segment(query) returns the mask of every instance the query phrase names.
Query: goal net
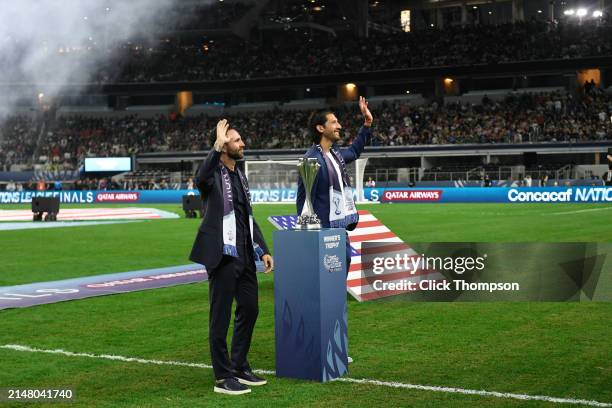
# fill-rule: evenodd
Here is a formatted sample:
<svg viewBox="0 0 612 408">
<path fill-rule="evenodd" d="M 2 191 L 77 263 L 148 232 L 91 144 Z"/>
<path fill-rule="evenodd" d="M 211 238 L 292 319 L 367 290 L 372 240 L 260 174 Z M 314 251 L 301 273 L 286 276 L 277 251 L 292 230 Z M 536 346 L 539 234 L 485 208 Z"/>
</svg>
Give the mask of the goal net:
<svg viewBox="0 0 612 408">
<path fill-rule="evenodd" d="M 298 158 L 294 160 L 273 160 L 257 161 L 253 160 L 245 162 L 245 172 L 248 179 L 250 190 L 256 193 L 261 197 L 270 197 L 270 201 L 276 201 L 276 196 L 285 197 L 295 197 L 299 176 L 298 167 Z M 347 169 L 356 201 L 361 203 L 364 199 L 363 196 L 364 170 L 367 159 L 360 159 L 349 164 Z M 275 194 L 266 194 L 265 191 L 272 192 Z"/>
</svg>

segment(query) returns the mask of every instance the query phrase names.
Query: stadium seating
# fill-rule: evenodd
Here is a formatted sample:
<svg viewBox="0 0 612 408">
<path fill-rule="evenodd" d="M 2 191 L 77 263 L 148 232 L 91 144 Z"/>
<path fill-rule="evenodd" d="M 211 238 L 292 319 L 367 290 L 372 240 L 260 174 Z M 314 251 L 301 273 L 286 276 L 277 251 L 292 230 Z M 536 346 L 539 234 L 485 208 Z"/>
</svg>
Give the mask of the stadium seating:
<svg viewBox="0 0 612 408">
<path fill-rule="evenodd" d="M 135 43 L 122 49 L 124 65 L 114 69 L 106 66 L 102 70 L 107 77 L 98 76 L 97 81 L 124 82 L 145 82 L 235 80 L 301 76 L 348 72 L 364 72 L 421 67 L 454 66 L 554 59 L 567 59 L 606 55 L 612 55 L 612 45 L 608 39 L 612 37 L 612 28 L 607 24 L 594 25 L 558 24 L 531 21 L 511 24 L 450 27 L 440 30 L 426 30 L 390 35 L 373 31 L 368 39 L 356 39 L 349 33 L 337 32 L 337 36 L 307 32 L 300 30 L 289 30 L 280 35 L 273 33 L 259 39 L 251 38 L 246 42 L 234 36 L 218 37 L 204 45 L 174 41 L 160 43 L 157 47 L 147 48 Z"/>
<path fill-rule="evenodd" d="M 495 101 L 485 96 L 479 105 L 461 103 L 413 105 L 408 101 L 393 101 L 379 102 L 372 107 L 376 120 L 372 145 L 377 146 L 514 143 L 525 142 L 569 142 L 612 139 L 612 123 L 609 119 L 612 97 L 604 92 L 583 97 L 575 97 L 564 91 L 538 94 L 509 94 L 502 100 Z M 62 115 L 49 126 L 42 138 L 34 163 L 32 159 L 39 136 L 40 124 L 36 120 L 23 117 L 15 117 L 4 123 L 3 130 L 4 138 L 0 140 L 0 168 L 10 169 L 11 165 L 23 163 L 37 164 L 41 170 L 60 170 L 77 169 L 86 156 L 123 156 L 148 152 L 166 152 L 203 151 L 209 148 L 210 131 L 214 128 L 218 115 L 208 116 L 202 114 L 174 119 L 160 115 L 150 117 L 128 114 L 123 116 L 102 117 L 81 115 Z M 310 144 L 306 124 L 310 110 L 288 109 L 229 111 L 229 120 L 241 133 L 248 149 L 304 148 Z M 337 112 L 344 129 L 343 142 L 349 142 L 356 133 L 360 120 L 356 107 L 341 106 Z"/>
</svg>

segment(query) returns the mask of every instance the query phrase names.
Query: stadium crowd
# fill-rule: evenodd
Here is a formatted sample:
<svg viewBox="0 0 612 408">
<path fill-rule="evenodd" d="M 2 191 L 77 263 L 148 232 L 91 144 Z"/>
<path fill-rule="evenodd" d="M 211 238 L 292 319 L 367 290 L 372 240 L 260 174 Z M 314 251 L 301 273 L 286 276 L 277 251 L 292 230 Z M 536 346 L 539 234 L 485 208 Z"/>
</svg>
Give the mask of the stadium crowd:
<svg viewBox="0 0 612 408">
<path fill-rule="evenodd" d="M 435 102 L 417 107 L 401 101 L 388 101 L 372 109 L 377 119 L 373 132 L 372 146 L 385 146 L 480 143 L 563 142 L 595 140 L 612 140 L 612 96 L 595 89 L 582 97 L 574 97 L 568 93 L 526 94 L 511 94 L 501 101 L 494 101 L 486 96 L 479 105 L 463 103 L 439 104 Z M 48 129 L 39 148 L 39 162 L 47 166 L 47 170 L 65 170 L 78 168 L 86 156 L 127 156 L 139 153 L 152 152 L 202 151 L 210 148 L 209 138 L 218 118 L 201 115 L 175 118 L 161 115 L 151 118 L 131 116 L 104 118 L 80 116 L 61 117 Z M 244 113 L 229 115 L 229 122 L 241 133 L 248 149 L 304 148 L 310 144 L 307 127 L 308 111 L 286 111 L 277 109 L 272 111 Z M 23 117 L 14 117 L 3 125 L 4 138 L 0 138 L 0 169 L 14 163 L 30 162 L 38 137 L 35 123 Z M 356 107 L 343 107 L 337 108 L 336 113 L 343 127 L 343 143 L 350 143 L 360 121 Z"/>
<path fill-rule="evenodd" d="M 120 72 L 110 72 L 107 66 L 95 80 L 102 82 L 142 82 L 236 80 L 272 77 L 285 77 L 375 71 L 421 67 L 456 66 L 552 59 L 569 59 L 593 56 L 612 55 L 612 26 L 607 24 L 555 24 L 538 20 L 518 23 L 495 25 L 477 25 L 461 27 L 449 27 L 442 30 L 423 30 L 406 33 L 384 34 L 374 32 L 365 40 L 346 35 L 334 36 L 291 30 L 246 42 L 238 37 L 227 36 L 202 43 L 163 42 L 154 47 L 143 47 L 132 44 L 123 48 L 120 57 L 124 63 Z"/>
<path fill-rule="evenodd" d="M 13 164 L 20 164 L 30 162 L 35 151 L 39 134 L 39 124 L 35 118 L 18 115 L 16 116 L 0 117 L 0 171 L 8 171 Z"/>
</svg>

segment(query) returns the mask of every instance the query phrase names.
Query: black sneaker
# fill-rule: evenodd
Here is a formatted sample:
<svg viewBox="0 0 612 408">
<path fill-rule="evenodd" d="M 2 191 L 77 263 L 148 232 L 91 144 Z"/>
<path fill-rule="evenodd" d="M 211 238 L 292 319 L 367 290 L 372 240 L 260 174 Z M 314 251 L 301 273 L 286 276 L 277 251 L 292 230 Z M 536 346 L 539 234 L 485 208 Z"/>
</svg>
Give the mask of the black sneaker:
<svg viewBox="0 0 612 408">
<path fill-rule="evenodd" d="M 259 386 L 267 384 L 266 380 L 256 375 L 250 370 L 243 370 L 245 371 L 235 372 L 234 374 L 237 380 L 242 384 L 253 386 Z"/>
<path fill-rule="evenodd" d="M 216 381 L 214 388 L 214 392 L 223 394 L 234 395 L 246 394 L 251 392 L 251 389 L 246 386 L 242 384 L 235 378 L 228 378 Z"/>
</svg>

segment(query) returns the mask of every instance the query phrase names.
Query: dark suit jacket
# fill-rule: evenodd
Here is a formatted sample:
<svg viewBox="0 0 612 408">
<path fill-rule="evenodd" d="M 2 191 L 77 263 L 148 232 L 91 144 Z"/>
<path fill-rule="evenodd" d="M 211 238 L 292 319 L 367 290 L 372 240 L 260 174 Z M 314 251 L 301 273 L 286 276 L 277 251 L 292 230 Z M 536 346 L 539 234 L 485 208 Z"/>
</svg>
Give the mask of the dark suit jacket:
<svg viewBox="0 0 612 408">
<path fill-rule="evenodd" d="M 189 259 L 194 262 L 204 265 L 209 271 L 214 268 L 220 263 L 223 256 L 223 229 L 222 225 L 223 215 L 223 201 L 221 176 L 218 167 L 220 161 L 221 153 L 211 149 L 198 171 L 195 181 L 201 195 L 203 204 L 203 219 L 198 231 Z M 261 248 L 265 254 L 270 254 L 258 224 L 253 219 L 253 239 Z"/>
<path fill-rule="evenodd" d="M 321 221 L 321 225 L 324 229 L 330 227 L 329 215 L 330 209 L 329 186 L 329 177 L 326 163 L 321 153 L 314 144 L 306 153 L 304 158 L 316 157 L 320 166 L 312 188 L 311 196 L 315 212 Z M 360 157 L 371 135 L 371 128 L 365 126 L 360 128 L 357 137 L 350 146 L 343 148 L 336 148 L 342 156 L 347 165 Z M 300 215 L 305 201 L 305 189 L 301 177 L 299 177 L 298 184 L 297 200 L 296 201 L 298 215 Z"/>
</svg>

